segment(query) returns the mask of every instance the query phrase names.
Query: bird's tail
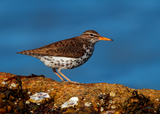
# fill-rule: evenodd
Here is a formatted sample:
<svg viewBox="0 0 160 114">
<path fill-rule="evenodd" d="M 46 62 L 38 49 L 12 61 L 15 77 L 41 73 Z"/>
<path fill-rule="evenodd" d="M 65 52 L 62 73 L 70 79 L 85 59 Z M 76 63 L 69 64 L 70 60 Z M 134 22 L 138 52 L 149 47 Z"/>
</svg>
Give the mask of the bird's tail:
<svg viewBox="0 0 160 114">
<path fill-rule="evenodd" d="M 16 54 L 22 54 L 27 55 L 31 55 L 31 54 L 28 50 L 24 50 L 26 51 L 16 52 Z"/>
</svg>

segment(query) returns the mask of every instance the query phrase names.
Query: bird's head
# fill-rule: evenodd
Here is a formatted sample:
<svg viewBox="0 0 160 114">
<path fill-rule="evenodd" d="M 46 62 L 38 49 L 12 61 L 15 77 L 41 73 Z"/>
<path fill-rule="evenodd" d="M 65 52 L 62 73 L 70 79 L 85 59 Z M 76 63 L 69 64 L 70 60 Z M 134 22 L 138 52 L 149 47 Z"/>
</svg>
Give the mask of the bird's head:
<svg viewBox="0 0 160 114">
<path fill-rule="evenodd" d="M 100 36 L 101 35 L 97 34 L 99 33 L 93 30 L 89 30 L 85 31 L 82 35 L 80 35 L 81 38 L 86 39 L 93 43 L 95 43 L 101 40 L 108 41 L 114 41 L 112 39 Z"/>
</svg>

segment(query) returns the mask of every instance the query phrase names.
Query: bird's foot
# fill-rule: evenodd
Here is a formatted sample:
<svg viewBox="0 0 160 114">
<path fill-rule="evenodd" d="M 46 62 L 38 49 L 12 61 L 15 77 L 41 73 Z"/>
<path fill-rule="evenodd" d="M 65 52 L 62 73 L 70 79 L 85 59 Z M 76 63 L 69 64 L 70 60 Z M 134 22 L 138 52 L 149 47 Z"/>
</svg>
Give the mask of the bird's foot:
<svg viewBox="0 0 160 114">
<path fill-rule="evenodd" d="M 77 84 L 81 84 L 79 82 L 73 81 L 63 81 L 66 82 Z"/>
</svg>

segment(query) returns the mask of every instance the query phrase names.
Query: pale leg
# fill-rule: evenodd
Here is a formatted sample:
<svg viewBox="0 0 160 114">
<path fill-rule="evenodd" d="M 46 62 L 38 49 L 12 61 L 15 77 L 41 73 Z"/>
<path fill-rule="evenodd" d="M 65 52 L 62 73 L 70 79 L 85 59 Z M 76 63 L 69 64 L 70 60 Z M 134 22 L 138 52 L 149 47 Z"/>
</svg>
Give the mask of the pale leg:
<svg viewBox="0 0 160 114">
<path fill-rule="evenodd" d="M 60 72 L 61 68 L 58 69 L 59 74 L 61 74 L 67 81 L 72 82 L 69 78 L 67 78 L 61 71 Z"/>
<path fill-rule="evenodd" d="M 54 69 L 52 69 L 55 74 L 63 81 L 65 81 L 56 71 L 56 69 L 52 68 Z"/>
<path fill-rule="evenodd" d="M 68 82 L 75 83 L 79 84 L 79 82 L 76 82 L 72 81 L 68 78 L 61 72 L 61 68 L 58 69 L 59 74 L 61 74 Z"/>
</svg>

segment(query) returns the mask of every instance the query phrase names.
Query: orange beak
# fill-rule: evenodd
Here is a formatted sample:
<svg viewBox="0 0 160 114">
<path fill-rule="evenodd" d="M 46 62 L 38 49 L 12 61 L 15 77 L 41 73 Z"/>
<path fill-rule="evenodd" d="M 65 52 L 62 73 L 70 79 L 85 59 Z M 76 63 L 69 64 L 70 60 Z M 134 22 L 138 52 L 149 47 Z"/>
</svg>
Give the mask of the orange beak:
<svg viewBox="0 0 160 114">
<path fill-rule="evenodd" d="M 114 41 L 112 39 L 100 36 L 98 39 L 101 40 L 110 41 Z"/>
</svg>

